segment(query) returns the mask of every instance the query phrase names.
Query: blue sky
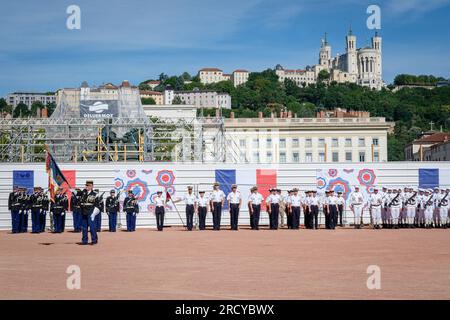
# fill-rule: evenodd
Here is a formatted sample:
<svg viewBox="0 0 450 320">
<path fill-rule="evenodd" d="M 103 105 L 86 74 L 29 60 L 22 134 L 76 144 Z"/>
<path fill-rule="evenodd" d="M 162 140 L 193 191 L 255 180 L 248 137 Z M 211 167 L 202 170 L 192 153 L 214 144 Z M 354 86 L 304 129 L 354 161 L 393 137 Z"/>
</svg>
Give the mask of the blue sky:
<svg viewBox="0 0 450 320">
<path fill-rule="evenodd" d="M 287 68 L 300 68 L 317 63 L 321 37 L 327 32 L 333 55 L 344 52 L 346 34 L 351 23 L 359 47 L 367 44 L 374 32 L 366 27 L 368 5 L 377 3 L 381 8 L 381 34 L 383 38 L 383 77 L 389 84 L 398 73 L 433 74 L 450 78 L 450 0 L 387 0 L 381 1 L 347 0 L 326 1 L 318 0 L 178 0 L 164 1 L 112 0 L 80 1 L 23 0 L 19 1 L 2 1 L 0 13 L 0 97 L 11 91 L 50 91 L 65 87 L 76 87 L 85 79 L 91 84 L 116 83 L 126 79 L 136 84 L 146 79 L 155 78 L 162 72 L 172 75 L 187 71 L 194 75 L 201 67 L 218 67 L 229 73 L 238 68 L 259 71 L 280 64 Z M 81 9 L 81 30 L 67 30 L 66 25 L 66 7 L 76 3 Z"/>
</svg>

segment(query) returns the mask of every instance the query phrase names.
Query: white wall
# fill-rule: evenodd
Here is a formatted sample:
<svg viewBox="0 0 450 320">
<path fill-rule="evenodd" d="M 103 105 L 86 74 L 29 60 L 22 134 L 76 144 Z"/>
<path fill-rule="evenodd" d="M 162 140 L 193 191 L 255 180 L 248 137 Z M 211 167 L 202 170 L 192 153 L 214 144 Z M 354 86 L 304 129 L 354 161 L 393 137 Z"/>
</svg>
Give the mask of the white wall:
<svg viewBox="0 0 450 320">
<path fill-rule="evenodd" d="M 450 169 L 450 162 L 399 162 L 352 164 L 314 164 L 251 165 L 215 164 L 206 164 L 140 163 L 130 162 L 128 163 L 106 163 L 102 164 L 84 163 L 60 164 L 61 170 L 76 170 L 76 185 L 83 187 L 86 180 L 90 179 L 94 180 L 95 186 L 100 192 L 107 191 L 113 188 L 113 180 L 115 176 L 115 170 L 126 169 L 147 169 L 159 170 L 163 169 L 176 170 L 176 177 L 175 184 L 177 191 L 177 196 L 181 196 L 188 185 L 194 185 L 196 189 L 200 186 L 207 187 L 207 191 L 211 189 L 211 184 L 215 179 L 215 169 L 262 169 L 269 168 L 278 170 L 277 177 L 279 187 L 284 190 L 295 186 L 303 190 L 314 188 L 316 184 L 316 170 L 332 168 L 340 169 L 351 168 L 369 168 L 378 170 L 377 185 L 396 186 L 401 187 L 406 185 L 411 186 L 418 186 L 418 168 Z M 2 164 L 0 166 L 0 229 L 10 229 L 10 213 L 7 209 L 7 203 L 8 195 L 12 188 L 12 170 L 26 170 L 45 171 L 45 163 L 33 164 Z M 138 217 L 138 226 L 155 226 L 155 221 L 154 215 L 147 212 L 141 212 Z M 166 225 L 179 225 L 180 221 L 176 211 L 167 213 Z M 248 224 L 248 211 L 244 204 L 240 216 L 240 224 Z M 185 220 L 183 204 L 179 202 L 178 210 Z M 227 224 L 230 218 L 226 212 L 223 216 L 223 224 Z M 450 181 L 440 181 L 441 186 L 450 187 Z M 103 227 L 107 226 L 107 215 L 103 214 Z M 262 213 L 262 222 L 267 223 L 267 213 Z M 68 214 L 67 226 L 71 226 L 71 214 Z M 209 212 L 207 223 L 211 223 L 211 216 Z M 122 213 L 122 224 L 125 225 L 125 218 Z M 250 188 L 250 184 L 240 187 L 243 188 Z"/>
</svg>

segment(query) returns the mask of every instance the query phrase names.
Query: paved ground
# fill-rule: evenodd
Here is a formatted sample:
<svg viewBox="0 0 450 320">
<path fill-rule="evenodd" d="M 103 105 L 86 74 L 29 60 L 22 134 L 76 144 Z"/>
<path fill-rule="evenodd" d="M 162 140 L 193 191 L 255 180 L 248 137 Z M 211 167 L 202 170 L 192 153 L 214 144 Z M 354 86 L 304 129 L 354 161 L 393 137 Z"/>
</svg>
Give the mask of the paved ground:
<svg viewBox="0 0 450 320">
<path fill-rule="evenodd" d="M 267 230 L 253 231 L 245 229 L 236 232 L 226 230 L 222 231 L 186 232 L 180 229 L 167 228 L 163 233 L 145 228 L 134 233 L 120 232 L 113 234 L 102 232 L 98 246 L 79 246 L 80 235 L 69 232 L 62 234 L 24 234 L 14 235 L 0 231 L 0 299 L 241 299 L 450 299 L 450 230 L 364 230 L 342 229 L 333 231 L 321 230 L 283 230 L 273 231 Z M 68 265 L 78 265 L 81 269 L 81 290 L 66 290 L 67 270 Z M 366 284 L 368 276 L 366 272 L 369 265 L 378 265 L 381 269 L 381 290 L 368 290 Z"/>
</svg>

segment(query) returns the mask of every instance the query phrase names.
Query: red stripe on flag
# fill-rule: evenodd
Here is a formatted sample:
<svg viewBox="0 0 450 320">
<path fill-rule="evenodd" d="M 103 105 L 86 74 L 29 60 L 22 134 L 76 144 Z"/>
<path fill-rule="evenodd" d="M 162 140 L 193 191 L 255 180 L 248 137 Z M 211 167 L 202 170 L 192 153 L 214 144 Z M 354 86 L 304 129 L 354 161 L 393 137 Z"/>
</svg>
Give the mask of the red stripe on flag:
<svg viewBox="0 0 450 320">
<path fill-rule="evenodd" d="M 76 170 L 61 170 L 64 176 L 72 189 L 76 188 Z M 62 189 L 65 191 L 68 198 L 69 204 L 69 209 L 67 210 L 71 211 L 71 207 L 70 206 L 72 193 L 70 192 L 69 187 L 65 182 Z"/>
<path fill-rule="evenodd" d="M 266 199 L 266 197 L 270 194 L 269 189 L 277 186 L 277 170 L 275 169 L 257 169 L 256 174 L 256 185 L 257 183 L 259 193 Z M 262 209 L 266 210 L 265 200 L 262 206 Z"/>
</svg>

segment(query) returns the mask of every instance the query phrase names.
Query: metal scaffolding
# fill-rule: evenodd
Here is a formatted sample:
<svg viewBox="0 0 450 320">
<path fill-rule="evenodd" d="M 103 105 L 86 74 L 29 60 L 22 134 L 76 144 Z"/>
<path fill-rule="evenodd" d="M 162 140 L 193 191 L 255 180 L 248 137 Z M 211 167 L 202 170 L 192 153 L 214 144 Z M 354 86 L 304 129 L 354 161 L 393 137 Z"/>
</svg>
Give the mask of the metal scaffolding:
<svg viewBox="0 0 450 320">
<path fill-rule="evenodd" d="M 182 162 L 225 162 L 224 120 L 220 117 L 210 118 L 157 118 L 139 117 L 137 118 L 110 118 L 102 119 L 80 118 L 41 118 L 19 119 L 0 119 L 0 162 L 41 162 L 45 160 L 45 147 L 47 146 L 57 161 L 68 162 L 92 161 L 97 162 L 149 161 Z"/>
</svg>

